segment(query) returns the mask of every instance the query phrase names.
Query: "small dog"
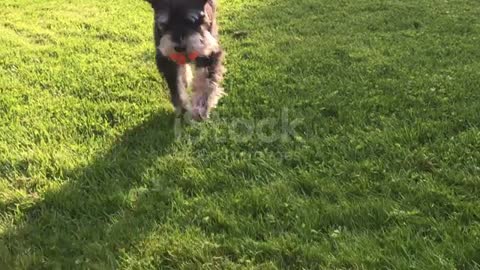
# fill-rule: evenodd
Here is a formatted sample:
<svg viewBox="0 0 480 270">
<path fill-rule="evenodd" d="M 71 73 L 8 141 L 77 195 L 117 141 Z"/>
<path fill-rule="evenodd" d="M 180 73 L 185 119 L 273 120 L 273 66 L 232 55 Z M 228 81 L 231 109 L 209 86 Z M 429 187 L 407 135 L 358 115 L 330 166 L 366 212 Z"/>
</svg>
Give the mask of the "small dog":
<svg viewBox="0 0 480 270">
<path fill-rule="evenodd" d="M 220 85 L 224 75 L 223 58 L 224 54 L 218 39 L 218 28 L 216 20 L 216 0 L 146 0 L 152 5 L 154 12 L 154 32 L 156 51 L 156 62 L 158 69 L 163 75 L 170 90 L 171 100 L 178 113 L 190 112 L 195 120 L 203 120 L 209 117 L 209 114 L 224 94 L 223 90 Z M 192 78 L 189 61 L 195 66 L 195 77 L 193 81 L 191 103 L 188 96 L 187 91 Z"/>
</svg>

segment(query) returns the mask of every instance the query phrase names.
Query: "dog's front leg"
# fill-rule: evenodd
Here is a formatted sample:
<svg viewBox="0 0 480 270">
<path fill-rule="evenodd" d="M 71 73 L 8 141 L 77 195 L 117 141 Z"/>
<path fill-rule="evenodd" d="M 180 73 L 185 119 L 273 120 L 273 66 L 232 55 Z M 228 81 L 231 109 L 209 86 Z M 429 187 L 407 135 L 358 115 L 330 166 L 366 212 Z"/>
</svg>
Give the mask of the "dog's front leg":
<svg viewBox="0 0 480 270">
<path fill-rule="evenodd" d="M 183 113 L 190 110 L 190 106 L 186 89 L 188 88 L 189 78 L 189 67 L 185 65 L 177 65 L 165 57 L 159 54 L 157 54 L 156 60 L 158 68 L 163 75 L 166 81 L 170 91 L 171 99 L 173 105 L 178 113 Z"/>
<path fill-rule="evenodd" d="M 222 62 L 223 56 L 222 52 L 217 52 L 206 58 L 197 61 L 196 69 L 193 87 L 192 112 L 193 118 L 197 120 L 203 120 L 208 118 L 211 111 L 217 105 L 220 98 L 225 94 L 221 87 L 221 83 L 223 79 L 224 68 Z"/>
</svg>

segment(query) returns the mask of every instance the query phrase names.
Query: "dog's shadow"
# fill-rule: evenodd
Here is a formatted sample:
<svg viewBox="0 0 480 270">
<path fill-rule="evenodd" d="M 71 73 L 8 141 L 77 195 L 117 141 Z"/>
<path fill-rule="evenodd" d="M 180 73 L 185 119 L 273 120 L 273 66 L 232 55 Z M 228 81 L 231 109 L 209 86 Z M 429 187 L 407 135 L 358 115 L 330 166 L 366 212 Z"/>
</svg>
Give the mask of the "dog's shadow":
<svg viewBox="0 0 480 270">
<path fill-rule="evenodd" d="M 88 166 L 64 174 L 68 181 L 59 188 L 47 191 L 41 201 L 24 211 L 23 225 L 15 230 L 2 233 L 7 249 L 0 252 L 5 261 L 7 267 L 13 263 L 18 268 L 64 268 L 73 263 L 91 265 L 97 262 L 102 269 L 115 268 L 119 252 L 126 247 L 133 246 L 135 242 L 143 238 L 151 230 L 153 225 L 163 223 L 171 204 L 171 188 L 174 182 L 166 173 L 155 172 L 156 178 L 149 177 L 149 170 L 156 167 L 157 162 L 168 153 L 175 139 L 173 125 L 175 117 L 172 113 L 164 112 L 155 115 L 138 126 L 128 131 L 118 139 L 109 152 L 91 161 Z"/>
</svg>

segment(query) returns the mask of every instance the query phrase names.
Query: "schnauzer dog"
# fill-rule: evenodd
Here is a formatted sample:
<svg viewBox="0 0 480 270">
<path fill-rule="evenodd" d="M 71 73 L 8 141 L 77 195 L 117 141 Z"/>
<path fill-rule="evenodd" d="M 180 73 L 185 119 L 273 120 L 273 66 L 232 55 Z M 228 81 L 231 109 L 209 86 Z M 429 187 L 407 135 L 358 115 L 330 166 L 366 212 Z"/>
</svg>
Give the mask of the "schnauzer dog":
<svg viewBox="0 0 480 270">
<path fill-rule="evenodd" d="M 156 51 L 156 62 L 158 69 L 163 75 L 170 90 L 171 100 L 178 113 L 190 112 L 195 120 L 202 120 L 208 118 L 210 112 L 216 105 L 224 93 L 220 85 L 224 75 L 223 58 L 223 52 L 218 41 L 218 29 L 216 19 L 216 0 L 146 0 L 152 5 L 154 12 L 154 32 Z M 192 88 L 192 99 L 190 102 L 187 90 L 192 79 L 192 74 L 189 63 L 196 68 Z"/>
</svg>

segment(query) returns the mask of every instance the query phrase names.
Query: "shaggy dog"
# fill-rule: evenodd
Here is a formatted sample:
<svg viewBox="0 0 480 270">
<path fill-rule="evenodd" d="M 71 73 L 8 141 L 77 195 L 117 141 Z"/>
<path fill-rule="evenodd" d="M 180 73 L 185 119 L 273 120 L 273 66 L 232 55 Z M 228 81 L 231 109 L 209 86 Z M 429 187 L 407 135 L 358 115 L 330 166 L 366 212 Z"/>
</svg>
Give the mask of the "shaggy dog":
<svg viewBox="0 0 480 270">
<path fill-rule="evenodd" d="M 169 87 L 173 105 L 179 113 L 189 112 L 195 120 L 202 120 L 208 118 L 210 112 L 216 105 L 224 93 L 220 85 L 223 78 L 224 68 L 222 63 L 223 59 L 223 52 L 218 41 L 218 29 L 216 21 L 216 0 L 146 0 L 152 5 L 154 12 L 154 32 L 156 51 L 156 62 L 158 69 L 163 75 Z M 192 78 L 190 63 L 195 69 L 195 76 L 193 80 L 191 102 L 187 93 Z"/>
</svg>

